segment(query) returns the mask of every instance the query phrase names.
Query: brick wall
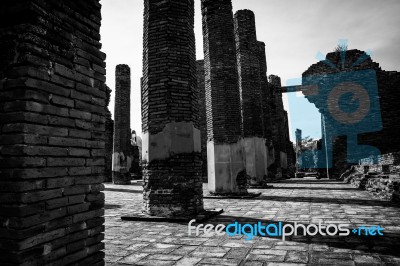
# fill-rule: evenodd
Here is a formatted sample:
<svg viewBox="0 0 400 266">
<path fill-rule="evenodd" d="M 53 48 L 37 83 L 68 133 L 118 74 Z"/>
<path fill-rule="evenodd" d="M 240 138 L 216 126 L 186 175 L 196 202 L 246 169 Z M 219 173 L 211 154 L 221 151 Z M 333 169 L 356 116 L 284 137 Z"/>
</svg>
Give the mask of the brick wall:
<svg viewBox="0 0 400 266">
<path fill-rule="evenodd" d="M 104 204 L 103 183 L 104 173 L 105 115 L 106 97 L 104 53 L 100 52 L 100 40 L 101 6 L 97 0 L 71 1 L 22 0 L 18 1 L 1 1 L 0 6 L 0 106 L 1 113 L 0 118 L 0 256 L 2 265 L 64 265 L 68 264 L 85 265 L 104 265 L 103 258 Z"/>
<path fill-rule="evenodd" d="M 115 74 L 116 76 L 115 82 L 116 82 L 115 95 L 114 122 L 113 156 L 113 182 L 116 184 L 129 184 L 130 176 L 129 170 L 131 165 L 132 155 L 132 151 L 130 141 L 131 137 L 130 120 L 130 93 L 131 89 L 130 70 L 128 65 L 121 64 L 116 66 Z"/>
<path fill-rule="evenodd" d="M 149 215 L 172 216 L 189 216 L 203 211 L 201 169 L 201 152 L 199 120 L 198 93 L 196 83 L 195 38 L 194 33 L 194 0 L 145 0 L 144 17 L 144 45 L 142 91 L 143 160 L 144 198 L 144 209 Z M 164 138 L 172 139 L 170 143 L 166 144 Z"/>
</svg>

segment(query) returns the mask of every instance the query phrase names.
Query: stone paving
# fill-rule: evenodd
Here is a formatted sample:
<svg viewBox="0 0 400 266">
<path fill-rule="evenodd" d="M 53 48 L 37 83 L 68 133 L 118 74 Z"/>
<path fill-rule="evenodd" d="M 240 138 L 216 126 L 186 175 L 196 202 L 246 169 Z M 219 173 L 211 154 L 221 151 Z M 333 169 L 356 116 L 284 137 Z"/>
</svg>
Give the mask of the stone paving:
<svg viewBox="0 0 400 266">
<path fill-rule="evenodd" d="M 356 189 L 339 181 L 306 178 L 286 180 L 280 183 L 273 183 L 274 188 L 261 190 L 251 189 L 250 192 L 262 192 L 261 197 L 250 199 L 205 199 L 205 208 L 224 208 L 224 213 L 206 222 L 214 224 L 228 224 L 236 221 L 254 223 L 261 221 L 265 223 L 301 223 L 307 225 L 311 223 L 333 224 L 344 223 L 351 228 L 363 225 L 379 225 L 384 228 L 384 236 L 357 236 L 353 234 L 349 236 L 307 236 L 291 237 L 285 241 L 278 237 L 255 237 L 248 242 L 244 236 L 211 235 L 188 236 L 188 224 L 122 221 L 120 217 L 142 209 L 142 188 L 136 185 L 122 186 L 106 184 L 106 224 L 105 239 L 106 265 L 122 265 L 246 265 L 250 266 L 281 265 L 400 265 L 400 225 L 399 206 L 373 198 L 370 194 L 365 191 Z"/>
</svg>

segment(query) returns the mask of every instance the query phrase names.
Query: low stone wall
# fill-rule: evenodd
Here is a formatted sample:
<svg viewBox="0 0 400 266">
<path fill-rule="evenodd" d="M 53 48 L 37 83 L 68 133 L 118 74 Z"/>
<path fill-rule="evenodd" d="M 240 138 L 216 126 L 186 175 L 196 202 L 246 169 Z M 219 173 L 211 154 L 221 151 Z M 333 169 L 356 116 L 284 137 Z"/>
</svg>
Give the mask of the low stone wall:
<svg viewBox="0 0 400 266">
<path fill-rule="evenodd" d="M 367 191 L 380 198 L 386 200 L 400 202 L 400 153 L 391 153 L 372 158 L 372 157 L 360 160 L 359 165 L 354 166 L 342 175 L 343 182 L 351 183 L 354 187 L 367 190 Z"/>
</svg>

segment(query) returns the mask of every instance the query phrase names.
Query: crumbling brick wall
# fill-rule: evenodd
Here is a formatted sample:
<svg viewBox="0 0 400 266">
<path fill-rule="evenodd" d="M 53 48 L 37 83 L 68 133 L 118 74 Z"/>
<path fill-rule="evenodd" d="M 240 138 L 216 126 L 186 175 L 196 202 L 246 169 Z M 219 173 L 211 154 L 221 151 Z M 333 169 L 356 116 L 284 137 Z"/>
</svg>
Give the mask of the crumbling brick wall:
<svg viewBox="0 0 400 266">
<path fill-rule="evenodd" d="M 106 97 L 104 53 L 100 52 L 101 45 L 99 31 L 101 22 L 100 5 L 97 0 L 77 1 L 22 0 L 18 1 L 1 1 L 0 6 L 0 126 L 1 130 L 0 137 L 0 253 L 2 265 L 64 265 L 68 264 L 85 265 L 103 265 L 104 198 L 103 189 L 105 145 L 105 117 Z"/>
</svg>

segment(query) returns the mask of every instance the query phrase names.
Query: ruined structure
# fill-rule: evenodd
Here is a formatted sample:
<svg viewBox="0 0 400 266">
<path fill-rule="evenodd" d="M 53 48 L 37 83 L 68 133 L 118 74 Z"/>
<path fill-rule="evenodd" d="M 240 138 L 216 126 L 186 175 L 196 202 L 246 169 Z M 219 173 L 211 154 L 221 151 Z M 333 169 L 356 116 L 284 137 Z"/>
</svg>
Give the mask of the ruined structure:
<svg viewBox="0 0 400 266">
<path fill-rule="evenodd" d="M 396 202 L 400 202 L 400 153 L 396 153 L 393 153 L 370 157 L 361 159 L 358 165 L 354 165 L 343 173 L 340 178 L 342 180 L 347 183 L 351 183 L 355 188 L 364 189 L 376 196 L 382 199 Z"/>
<path fill-rule="evenodd" d="M 204 60 L 199 60 L 196 62 L 197 74 L 197 81 L 198 95 L 199 117 L 199 126 L 201 133 L 201 145 L 202 167 L 202 178 L 203 182 L 207 182 L 207 170 L 208 172 L 207 165 L 207 121 L 206 108 L 205 85 L 205 77 L 204 64 Z"/>
<path fill-rule="evenodd" d="M 130 94 L 131 88 L 130 73 L 130 69 L 128 65 L 117 65 L 115 71 L 116 77 L 115 81 L 116 85 L 115 94 L 114 123 L 113 153 L 112 171 L 113 181 L 114 184 L 130 184 L 130 170 L 133 158 L 130 140 L 131 136 L 130 123 Z"/>
<path fill-rule="evenodd" d="M 324 121 L 326 135 L 323 135 L 323 146 L 321 152 L 326 151 L 332 171 L 331 177 L 336 178 L 351 164 L 356 164 L 362 158 L 371 155 L 376 157 L 380 154 L 392 153 L 400 150 L 400 140 L 398 136 L 400 126 L 397 122 L 400 112 L 396 106 L 400 99 L 400 93 L 398 89 L 400 82 L 400 73 L 392 71 L 383 71 L 378 64 L 372 61 L 370 57 L 360 50 L 349 50 L 347 51 L 339 51 L 327 54 L 326 61 L 321 61 L 313 65 L 303 73 L 303 85 L 310 85 L 304 92 L 308 100 L 316 105 L 321 114 Z M 352 96 L 356 101 L 350 101 L 348 96 Z M 358 101 L 358 105 L 353 105 Z M 320 158 L 324 158 L 323 153 Z"/>
<path fill-rule="evenodd" d="M 222 194 L 229 193 L 240 194 L 247 193 L 246 186 L 246 180 L 244 160 L 242 149 L 241 114 L 238 80 L 234 31 L 233 17 L 231 0 L 201 0 L 203 21 L 205 83 L 205 91 L 207 114 L 207 145 L 208 179 L 209 189 L 211 193 L 218 193 Z"/>
<path fill-rule="evenodd" d="M 199 124 L 198 95 L 196 83 L 195 41 L 194 32 L 194 0 L 145 0 L 144 19 L 144 42 L 143 65 L 142 94 L 143 163 L 144 195 L 144 211 L 150 215 L 167 216 L 191 216 L 203 211 L 203 204 L 201 172 L 201 146 Z"/>
<path fill-rule="evenodd" d="M 103 189 L 104 167 L 106 87 L 105 83 L 105 54 L 100 51 L 101 4 L 97 0 L 75 1 L 22 0 L 18 1 L 3 1 L 0 5 L 0 110 L 0 173 L 0 253 L 2 265 L 103 265 L 104 198 Z"/>
<path fill-rule="evenodd" d="M 105 177 L 104 181 L 107 182 L 112 182 L 112 167 L 113 147 L 114 122 L 112 119 L 111 114 L 108 107 L 110 100 L 111 94 L 111 90 L 107 85 L 106 90 L 106 101 L 105 122 Z"/>
<path fill-rule="evenodd" d="M 263 111 L 267 111 L 264 107 L 262 94 L 265 84 L 266 64 L 262 50 L 262 44 L 257 41 L 255 21 L 254 13 L 249 10 L 240 10 L 235 13 L 234 20 L 235 29 L 236 51 L 239 84 L 239 88 L 241 95 L 241 103 L 243 127 L 243 145 L 245 156 L 246 171 L 250 178 L 250 184 L 255 185 L 261 185 L 267 176 L 267 158 L 266 141 L 264 131 Z"/>
</svg>

